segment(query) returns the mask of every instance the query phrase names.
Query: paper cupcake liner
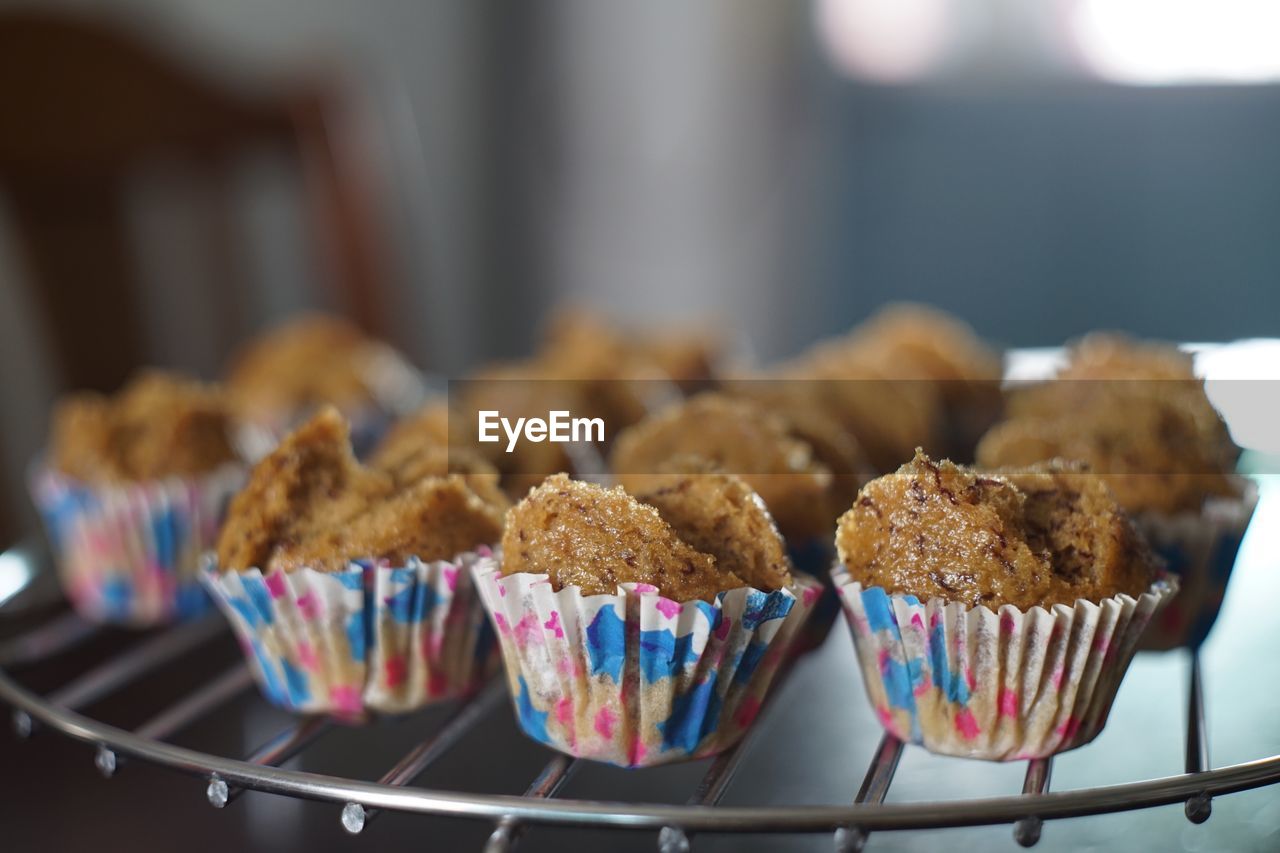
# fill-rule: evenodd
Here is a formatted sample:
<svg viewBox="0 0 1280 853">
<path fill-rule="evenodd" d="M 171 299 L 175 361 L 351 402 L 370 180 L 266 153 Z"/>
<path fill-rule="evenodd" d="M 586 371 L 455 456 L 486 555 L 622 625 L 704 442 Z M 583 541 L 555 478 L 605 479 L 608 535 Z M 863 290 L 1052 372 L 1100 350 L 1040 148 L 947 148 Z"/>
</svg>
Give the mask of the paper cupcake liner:
<svg viewBox="0 0 1280 853">
<path fill-rule="evenodd" d="M 1258 502 L 1258 491 L 1255 484 L 1246 481 L 1238 499 L 1220 498 L 1210 499 L 1200 513 L 1185 513 L 1171 516 L 1148 512 L 1134 515 L 1135 525 L 1165 562 L 1169 571 L 1178 576 L 1180 588 L 1178 596 L 1153 619 L 1138 648 L 1145 650 L 1165 650 L 1181 647 L 1197 648 L 1203 643 L 1216 621 L 1239 550 Z"/>
<path fill-rule="evenodd" d="M 51 541 L 62 589 L 78 613 L 93 621 L 145 627 L 189 618 L 205 613 L 211 604 L 198 582 L 202 553 L 214 544 L 227 503 L 244 482 L 244 467 L 230 464 L 200 478 L 178 478 L 102 486 L 87 484 L 40 466 L 32 471 L 30 489 Z"/>
<path fill-rule="evenodd" d="M 1078 599 L 1074 606 L 1033 607 L 1025 611 L 1008 604 L 996 611 L 933 599 L 923 603 L 913 596 L 893 594 L 852 581 L 843 566 L 831 571 L 849 622 L 867 694 L 884 729 L 900 739 L 941 754 L 995 760 L 1017 760 L 1049 756 L 1086 744 L 1101 731 L 1120 683 L 1149 619 L 1178 591 L 1176 577 L 1162 578 L 1137 599 L 1121 594 L 1096 603 Z"/>
<path fill-rule="evenodd" d="M 788 542 L 788 555 L 796 571 L 813 578 L 821 587 L 821 591 L 810 612 L 793 643 L 793 653 L 800 654 L 817 649 L 824 643 L 841 609 L 839 599 L 830 579 L 830 570 L 836 558 L 834 543 L 831 538 L 814 537 L 804 540 Z"/>
<path fill-rule="evenodd" d="M 236 633 L 265 696 L 280 708 L 301 713 L 321 713 L 357 720 L 369 712 L 402 713 L 470 692 L 492 667 L 493 635 L 475 592 L 469 569 L 488 549 L 457 556 L 453 561 L 411 562 L 401 568 L 356 561 L 343 572 L 321 572 L 306 568 L 290 571 L 219 572 L 212 560 L 201 578 Z"/>
<path fill-rule="evenodd" d="M 520 573 L 504 577 L 495 558 L 474 564 L 476 587 L 497 631 L 518 720 L 526 735 L 564 753 L 628 767 L 650 766 L 715 754 L 734 744 L 752 723 L 793 637 L 822 590 L 818 584 L 802 579 L 793 589 L 770 592 L 744 588 L 722 592 L 714 603 L 671 601 L 646 584 L 621 584 L 618 593 L 584 596 L 576 586 L 554 591 L 547 575 Z"/>
</svg>

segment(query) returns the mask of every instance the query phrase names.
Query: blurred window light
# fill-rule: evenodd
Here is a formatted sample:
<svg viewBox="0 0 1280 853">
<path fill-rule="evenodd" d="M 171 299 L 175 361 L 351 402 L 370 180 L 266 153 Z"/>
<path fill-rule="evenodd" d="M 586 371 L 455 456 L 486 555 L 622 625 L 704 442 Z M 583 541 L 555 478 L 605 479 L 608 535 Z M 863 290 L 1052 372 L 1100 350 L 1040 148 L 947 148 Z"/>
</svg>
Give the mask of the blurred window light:
<svg viewBox="0 0 1280 853">
<path fill-rule="evenodd" d="M 815 19 L 819 35 L 834 61 L 847 73 L 884 82 L 901 83 L 919 79 L 937 66 L 944 51 L 950 0 L 816 0 Z"/>
<path fill-rule="evenodd" d="M 1070 4 L 1068 19 L 1072 37 L 1088 69 L 1109 81 L 1140 85 L 1203 83 L 1255 83 L 1280 80 L 1280 3 L 1275 0 L 1075 0 Z"/>
</svg>

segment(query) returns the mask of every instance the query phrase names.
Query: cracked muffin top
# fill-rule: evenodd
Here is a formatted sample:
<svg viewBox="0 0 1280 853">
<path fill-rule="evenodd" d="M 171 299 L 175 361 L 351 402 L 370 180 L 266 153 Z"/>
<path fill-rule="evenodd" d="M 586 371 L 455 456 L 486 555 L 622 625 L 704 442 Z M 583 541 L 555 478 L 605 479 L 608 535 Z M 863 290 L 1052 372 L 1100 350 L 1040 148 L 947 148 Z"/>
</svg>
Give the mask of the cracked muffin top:
<svg viewBox="0 0 1280 853">
<path fill-rule="evenodd" d="M 354 559 L 386 560 L 401 566 L 410 556 L 426 561 L 449 559 L 476 546 L 496 542 L 501 533 L 502 509 L 478 496 L 462 475 L 424 476 L 411 480 L 399 479 L 390 472 L 360 465 L 352 454 L 348 423 L 331 407 L 326 407 L 289 435 L 253 469 L 246 487 L 232 500 L 217 546 L 219 565 L 224 571 L 312 568 L 321 571 L 341 571 Z"/>
<path fill-rule="evenodd" d="M 138 374 L 116 395 L 109 397 L 90 392 L 74 393 L 58 403 L 52 417 L 50 460 L 53 469 L 83 481 L 102 483 L 158 479 L 170 476 L 196 476 L 240 460 L 232 441 L 234 422 L 227 396 L 218 386 L 203 384 L 172 373 L 150 370 Z"/>
<path fill-rule="evenodd" d="M 978 444 L 977 461 L 985 467 L 1019 466 L 1055 458 L 1080 460 L 1105 479 L 1123 506 L 1131 512 L 1152 511 L 1167 513 L 1198 510 L 1210 496 L 1235 496 L 1239 490 L 1232 476 L 1239 452 L 1225 425 L 1205 394 L 1203 382 L 1192 375 L 1190 357 L 1171 346 L 1136 342 L 1114 335 L 1091 335 L 1072 348 L 1068 364 L 1058 374 L 1058 380 L 1035 384 L 1010 394 L 1007 419 L 991 428 Z"/>
<path fill-rule="evenodd" d="M 712 601 L 719 592 L 751 584 L 730 567 L 735 565 L 763 580 L 781 577 L 776 561 L 782 543 L 738 541 L 742 532 L 778 536 L 762 527 L 758 507 L 734 506 L 744 493 L 722 480 L 711 486 L 680 488 L 678 478 L 667 482 L 668 493 L 659 497 L 661 508 L 641 502 L 618 487 L 609 489 L 555 474 L 509 511 L 503 541 L 503 574 L 526 572 L 548 575 L 555 589 L 577 585 L 584 595 L 613 594 L 620 583 L 647 583 L 656 587 L 661 595 L 682 602 L 696 600 Z M 701 543 L 713 543 L 715 549 L 701 550 L 684 536 Z"/>
<path fill-rule="evenodd" d="M 833 473 L 813 458 L 812 446 L 792 435 L 786 421 L 750 401 L 730 398 L 719 394 L 703 394 L 669 408 L 620 433 L 611 454 L 611 467 L 619 482 L 630 491 L 644 491 L 647 476 L 661 472 L 663 464 L 676 457 L 691 456 L 707 460 L 717 469 L 740 477 L 759 494 L 785 536 L 799 538 L 828 532 L 833 515 Z"/>
<path fill-rule="evenodd" d="M 784 542 L 761 497 L 743 480 L 733 475 L 713 472 L 673 473 L 654 475 L 643 491 L 634 494 L 638 500 L 655 508 L 681 539 L 698 550 L 714 556 L 718 566 L 733 573 L 751 587 L 763 590 L 781 589 L 791 584 L 791 567 Z"/>
<path fill-rule="evenodd" d="M 1079 598 L 1096 601 L 1122 593 L 1135 597 L 1145 592 L 1156 576 L 1154 559 L 1101 479 L 1076 466 L 1050 465 L 1015 471 L 983 472 L 931 460 L 919 451 L 913 460 L 895 472 L 868 483 L 838 525 L 836 542 L 840 558 L 854 580 L 895 593 L 914 595 L 922 601 L 935 598 L 994 609 L 1008 603 L 1024 610 L 1034 606 L 1071 605 Z"/>
<path fill-rule="evenodd" d="M 369 337 L 355 325 L 343 319 L 317 314 L 300 316 L 253 339 L 234 356 L 226 383 L 244 417 L 255 419 L 290 418 L 328 404 L 348 413 L 364 406 L 402 400 L 417 393 L 417 380 L 400 356 L 387 345 Z"/>
</svg>

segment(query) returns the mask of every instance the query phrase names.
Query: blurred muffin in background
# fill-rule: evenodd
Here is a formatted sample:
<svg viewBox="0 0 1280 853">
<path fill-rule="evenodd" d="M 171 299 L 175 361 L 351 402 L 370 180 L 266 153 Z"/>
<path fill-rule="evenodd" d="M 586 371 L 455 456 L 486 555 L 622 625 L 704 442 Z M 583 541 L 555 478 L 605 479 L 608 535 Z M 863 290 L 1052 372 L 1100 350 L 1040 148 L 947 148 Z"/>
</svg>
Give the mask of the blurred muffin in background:
<svg viewBox="0 0 1280 853">
<path fill-rule="evenodd" d="M 542 352 L 557 360 L 590 350 L 604 342 L 615 358 L 633 359 L 647 369 L 656 367 L 664 377 L 674 383 L 686 394 L 705 389 L 718 380 L 727 358 L 726 348 L 722 335 L 707 328 L 685 327 L 625 329 L 611 323 L 602 316 L 580 307 L 562 308 L 551 316 L 543 339 Z"/>
<path fill-rule="evenodd" d="M 225 381 L 243 418 L 280 434 L 324 405 L 333 405 L 351 421 L 357 454 L 368 449 L 394 416 L 408 412 L 422 402 L 424 391 L 421 378 L 402 355 L 386 344 L 368 337 L 357 326 L 343 319 L 321 314 L 304 314 L 265 332 L 245 345 L 233 356 Z"/>
<path fill-rule="evenodd" d="M 197 615 L 209 604 L 197 581 L 200 554 L 213 544 L 228 498 L 241 484 L 245 472 L 232 402 L 223 389 L 171 373 L 151 370 L 138 374 L 118 394 L 75 393 L 60 401 L 54 410 L 47 458 L 32 470 L 31 490 L 51 538 L 64 591 L 80 614 L 97 621 L 148 626 Z"/>
<path fill-rule="evenodd" d="M 1068 349 L 1068 361 L 1053 380 L 1010 392 L 1007 417 L 983 436 L 977 450 L 978 463 L 986 467 L 1025 465 L 1058 457 L 1084 462 L 1107 481 L 1124 507 L 1132 513 L 1151 511 L 1162 513 L 1199 512 L 1209 498 L 1239 496 L 1240 484 L 1233 474 L 1239 452 L 1221 418 L 1207 398 L 1202 381 L 1193 374 L 1191 357 L 1171 346 L 1131 341 L 1113 334 L 1090 336 Z"/>
<path fill-rule="evenodd" d="M 992 427 L 977 446 L 978 464 L 989 467 L 1026 465 L 1057 458 L 1083 462 L 1106 482 L 1146 537 L 1182 580 L 1182 594 L 1161 616 L 1144 642 L 1151 648 L 1200 643 L 1211 629 L 1241 542 L 1257 502 L 1256 488 L 1234 473 L 1239 451 L 1193 370 L 1191 357 L 1170 345 L 1135 341 L 1113 333 L 1090 335 L 1068 349 L 1067 362 L 1052 380 L 1010 392 L 1005 420 Z"/>
<path fill-rule="evenodd" d="M 937 309 L 917 304 L 900 303 L 886 306 L 851 332 L 848 339 L 849 358 L 878 367 L 887 378 L 919 381 L 933 385 L 942 401 L 946 452 L 959 459 L 971 459 L 976 441 L 999 415 L 1002 401 L 1000 387 L 1003 370 L 1001 355 L 980 339 L 972 328 L 959 319 Z"/>
</svg>

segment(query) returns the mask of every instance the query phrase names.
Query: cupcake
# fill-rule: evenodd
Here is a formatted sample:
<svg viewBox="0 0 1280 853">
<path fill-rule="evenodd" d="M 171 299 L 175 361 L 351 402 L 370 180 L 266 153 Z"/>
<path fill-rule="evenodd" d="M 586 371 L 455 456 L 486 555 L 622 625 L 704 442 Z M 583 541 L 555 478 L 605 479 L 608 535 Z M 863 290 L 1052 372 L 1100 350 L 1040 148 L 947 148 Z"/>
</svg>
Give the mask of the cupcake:
<svg viewBox="0 0 1280 853">
<path fill-rule="evenodd" d="M 947 453 L 970 459 L 977 441 L 998 416 L 1002 405 L 1000 387 L 1003 372 L 1000 354 L 987 345 L 962 321 L 939 310 L 922 305 L 902 303 L 887 305 L 849 334 L 847 357 L 878 367 L 888 379 L 921 382 L 934 389 L 941 402 L 942 434 L 941 446 Z"/>
<path fill-rule="evenodd" d="M 785 410 L 771 413 L 753 401 L 707 392 L 667 409 L 620 434 L 609 458 L 615 481 L 633 494 L 642 494 L 648 482 L 671 471 L 696 474 L 719 470 L 742 478 L 761 497 L 785 539 L 793 563 L 800 571 L 821 579 L 826 579 L 834 558 L 829 532 L 841 508 L 850 502 L 862 477 L 855 449 L 837 474 L 828 468 L 805 436 L 814 435 L 814 441 L 823 442 L 819 421 L 808 421 L 809 430 L 797 429 Z M 821 643 L 840 609 L 833 593 L 823 597 L 807 623 L 801 645 L 808 649 Z M 843 433 L 834 429 L 825 448 L 838 447 Z"/>
<path fill-rule="evenodd" d="M 1090 742 L 1100 731 L 1144 627 L 1176 590 L 1176 580 L 1159 573 L 1157 562 L 1102 480 L 1077 466 L 1058 464 L 990 473 L 934 462 L 919 451 L 911 463 L 866 485 L 838 525 L 836 539 L 841 565 L 833 573 L 848 617 L 868 696 L 885 731 L 937 753 L 995 760 L 1043 758 Z"/>
<path fill-rule="evenodd" d="M 519 723 L 529 737 L 571 755 L 636 768 L 717 754 L 737 741 L 754 719 L 792 639 L 818 594 L 817 584 L 792 578 L 784 546 L 763 503 L 741 479 L 726 475 L 675 475 L 651 482 L 641 497 L 556 475 L 548 479 L 508 512 L 500 557 L 479 562 L 473 569 L 480 595 L 497 631 Z"/>
<path fill-rule="evenodd" d="M 1010 394 L 1008 417 L 983 436 L 977 451 L 979 464 L 987 467 L 1024 465 L 1055 458 L 1081 460 L 1102 478 L 1181 583 L 1181 594 L 1163 613 L 1144 639 L 1144 648 L 1198 647 L 1215 621 L 1234 561 L 1258 499 L 1255 487 L 1233 473 L 1239 451 L 1192 370 L 1191 358 L 1174 347 L 1134 341 L 1112 334 L 1094 334 L 1072 347 L 1056 380 L 1019 389 Z"/>
<path fill-rule="evenodd" d="M 233 358 L 225 381 L 243 418 L 277 437 L 324 405 L 334 405 L 352 424 L 353 442 L 361 455 L 375 443 L 392 419 L 413 409 L 422 402 L 424 391 L 421 378 L 402 356 L 389 346 L 366 336 L 359 328 L 346 320 L 319 314 L 305 314 L 250 340 Z"/>
<path fill-rule="evenodd" d="M 360 465 L 351 450 L 349 427 L 335 409 L 325 408 L 289 435 L 251 471 L 247 485 L 234 497 L 204 581 L 238 636 L 266 698 L 287 710 L 356 719 L 371 711 L 399 713 L 473 690 L 491 658 L 492 640 L 467 570 L 499 539 L 506 504 L 491 470 L 463 467 L 446 455 L 426 451 L 419 457 L 374 452 L 381 467 Z"/>
<path fill-rule="evenodd" d="M 86 392 L 69 395 L 54 408 L 48 455 L 33 467 L 30 481 L 33 499 L 46 524 L 63 590 L 79 614 L 94 621 L 145 627 L 200 615 L 209 605 L 198 581 L 200 554 L 212 545 L 228 499 L 243 482 L 244 472 L 231 405 L 222 390 L 171 374 L 150 370 L 139 375 L 113 397 Z"/>
</svg>

